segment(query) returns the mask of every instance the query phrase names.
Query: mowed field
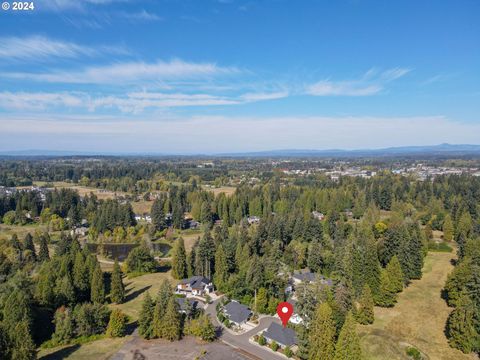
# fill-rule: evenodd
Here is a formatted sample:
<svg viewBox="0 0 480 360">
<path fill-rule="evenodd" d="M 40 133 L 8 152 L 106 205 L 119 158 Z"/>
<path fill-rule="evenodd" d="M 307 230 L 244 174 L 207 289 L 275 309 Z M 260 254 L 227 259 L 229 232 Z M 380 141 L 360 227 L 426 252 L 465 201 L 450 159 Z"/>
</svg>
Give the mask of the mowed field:
<svg viewBox="0 0 480 360">
<path fill-rule="evenodd" d="M 392 308 L 375 308 L 375 323 L 367 326 L 358 326 L 365 355 L 367 359 L 377 360 L 412 359 L 406 356 L 405 350 L 407 346 L 414 346 L 430 359 L 441 360 L 468 360 L 477 359 L 476 355 L 468 355 L 449 347 L 444 331 L 445 324 L 448 316 L 452 309 L 447 306 L 445 301 L 441 297 L 441 292 L 446 280 L 447 276 L 454 268 L 450 261 L 455 258 L 455 253 L 430 252 L 425 259 L 424 274 L 421 280 L 416 280 L 398 296 L 398 303 Z"/>
<path fill-rule="evenodd" d="M 119 191 L 115 192 L 107 190 L 100 189 L 92 187 L 87 187 L 74 184 L 66 182 L 54 182 L 48 184 L 51 185 L 55 188 L 59 189 L 66 188 L 77 190 L 80 196 L 85 196 L 91 193 L 95 194 L 99 199 L 112 199 L 121 196 L 125 196 L 129 193 Z M 35 182 L 34 185 L 39 186 L 43 186 L 47 184 L 46 182 Z"/>
<path fill-rule="evenodd" d="M 111 308 L 119 308 L 123 312 L 129 316 L 131 321 L 137 321 L 140 313 L 143 300 L 147 290 L 153 298 L 155 298 L 162 282 L 166 279 L 170 281 L 173 287 L 175 283 L 169 272 L 161 272 L 143 275 L 130 279 L 126 277 L 123 278 L 123 282 L 126 290 L 126 300 L 123 304 L 115 305 L 110 305 Z"/>
</svg>

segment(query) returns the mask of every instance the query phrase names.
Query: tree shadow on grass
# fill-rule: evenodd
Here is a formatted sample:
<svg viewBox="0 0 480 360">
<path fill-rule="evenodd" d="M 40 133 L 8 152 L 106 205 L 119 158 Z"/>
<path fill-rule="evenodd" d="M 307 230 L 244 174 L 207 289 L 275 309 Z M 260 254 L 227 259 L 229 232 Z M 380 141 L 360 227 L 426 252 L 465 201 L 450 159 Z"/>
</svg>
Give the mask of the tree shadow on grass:
<svg viewBox="0 0 480 360">
<path fill-rule="evenodd" d="M 132 292 L 128 293 L 125 298 L 125 302 L 128 302 L 134 299 L 146 291 L 150 288 L 151 288 L 151 285 L 149 285 L 142 288 Z"/>
<path fill-rule="evenodd" d="M 57 360 L 64 359 L 73 353 L 80 348 L 80 345 L 76 344 L 74 345 L 68 346 L 61 349 L 55 352 L 42 357 L 42 360 Z"/>
</svg>

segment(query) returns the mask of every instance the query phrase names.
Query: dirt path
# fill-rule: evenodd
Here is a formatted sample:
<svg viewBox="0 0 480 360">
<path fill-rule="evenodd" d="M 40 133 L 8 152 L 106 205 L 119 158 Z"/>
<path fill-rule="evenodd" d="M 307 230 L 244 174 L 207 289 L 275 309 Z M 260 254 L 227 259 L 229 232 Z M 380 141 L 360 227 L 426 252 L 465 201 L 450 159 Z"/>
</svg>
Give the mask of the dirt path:
<svg viewBox="0 0 480 360">
<path fill-rule="evenodd" d="M 375 308 L 375 323 L 369 326 L 360 326 L 359 329 L 365 354 L 368 359 L 409 359 L 405 353 L 405 346 L 413 345 L 432 360 L 466 360 L 477 359 L 476 355 L 466 355 L 457 350 L 450 348 L 444 333 L 444 329 L 447 318 L 452 309 L 448 307 L 441 297 L 441 291 L 445 283 L 447 276 L 453 269 L 450 261 L 455 257 L 455 253 L 429 253 L 425 260 L 423 279 L 415 281 L 399 295 L 398 302 L 394 308 Z"/>
</svg>

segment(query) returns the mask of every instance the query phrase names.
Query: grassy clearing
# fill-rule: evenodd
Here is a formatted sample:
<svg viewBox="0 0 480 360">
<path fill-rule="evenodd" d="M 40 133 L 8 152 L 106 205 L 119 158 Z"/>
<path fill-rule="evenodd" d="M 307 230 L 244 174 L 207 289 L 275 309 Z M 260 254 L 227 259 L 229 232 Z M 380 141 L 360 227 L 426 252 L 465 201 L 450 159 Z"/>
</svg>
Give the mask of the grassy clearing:
<svg viewBox="0 0 480 360">
<path fill-rule="evenodd" d="M 37 231 L 44 233 L 47 229 L 47 225 L 33 224 L 21 226 L 19 225 L 12 225 L 0 224 L 0 240 L 5 240 L 10 239 L 13 234 L 17 234 L 18 238 L 21 240 L 29 233 L 33 234 Z"/>
<path fill-rule="evenodd" d="M 444 333 L 444 329 L 447 318 L 452 309 L 448 307 L 441 297 L 441 291 L 448 275 L 453 269 L 451 261 L 455 256 L 454 252 L 450 253 L 440 252 L 434 252 L 427 255 L 425 262 L 423 279 L 415 281 L 399 295 L 398 302 L 394 308 L 375 308 L 375 323 L 368 326 L 358 326 L 365 355 L 367 359 L 377 360 L 384 359 L 409 359 L 406 354 L 406 347 L 413 346 L 431 359 L 448 360 L 453 359 L 464 360 L 476 358 L 472 355 L 466 355 L 457 350 L 450 348 Z"/>
<path fill-rule="evenodd" d="M 222 193 L 227 194 L 225 195 L 230 196 L 234 194 L 236 190 L 236 187 L 228 186 L 222 186 L 217 188 L 213 188 L 208 186 L 203 186 L 204 190 L 210 191 L 213 192 L 215 196 L 216 196 Z"/>
<path fill-rule="evenodd" d="M 122 338 L 107 338 L 80 345 L 70 345 L 49 349 L 41 349 L 38 354 L 38 359 L 49 360 L 65 359 L 78 360 L 107 359 L 119 350 L 124 343 L 128 341 L 131 337 L 130 336 Z"/>
<path fill-rule="evenodd" d="M 100 189 L 92 187 L 87 187 L 74 184 L 66 182 L 56 182 L 48 183 L 39 181 L 34 183 L 34 185 L 39 186 L 52 186 L 58 189 L 67 188 L 77 190 L 80 196 L 85 196 L 91 193 L 95 194 L 99 199 L 112 199 L 116 198 L 120 196 L 126 196 L 129 194 L 125 192 L 115 192 L 107 190 Z"/>
<path fill-rule="evenodd" d="M 167 272 L 163 272 L 148 274 L 132 278 L 124 278 L 123 282 L 124 282 L 126 289 L 126 299 L 125 303 L 117 305 L 111 305 L 112 308 L 119 308 L 123 312 L 129 316 L 132 321 L 137 320 L 140 312 L 143 299 L 147 290 L 153 298 L 155 297 L 164 279 L 170 280 L 173 286 L 174 282 L 169 271 Z"/>
<path fill-rule="evenodd" d="M 131 203 L 133 211 L 135 214 L 139 214 L 141 215 L 146 214 L 150 214 L 152 205 L 153 205 L 153 201 L 150 201 L 142 200 L 140 201 L 136 201 Z"/>
</svg>

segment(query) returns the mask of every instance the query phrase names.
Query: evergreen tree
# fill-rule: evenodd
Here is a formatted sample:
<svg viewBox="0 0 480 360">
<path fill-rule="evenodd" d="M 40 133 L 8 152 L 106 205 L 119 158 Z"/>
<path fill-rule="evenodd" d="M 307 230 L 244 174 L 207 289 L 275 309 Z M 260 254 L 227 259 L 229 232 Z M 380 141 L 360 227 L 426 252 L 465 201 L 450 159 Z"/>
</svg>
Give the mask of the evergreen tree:
<svg viewBox="0 0 480 360">
<path fill-rule="evenodd" d="M 162 198 L 159 198 L 155 199 L 151 209 L 151 213 L 152 223 L 156 231 L 160 231 L 164 230 L 167 226 L 164 209 L 164 199 Z"/>
<path fill-rule="evenodd" d="M 469 353 L 478 349 L 480 337 L 475 327 L 475 323 L 476 309 L 470 297 L 464 292 L 460 296 L 457 302 L 457 306 L 450 315 L 447 321 L 447 336 L 449 339 L 449 344 L 453 347 L 458 349 L 465 353 Z"/>
<path fill-rule="evenodd" d="M 258 290 L 256 297 L 256 306 L 255 311 L 263 314 L 267 312 L 268 301 L 268 297 L 267 290 L 263 287 Z"/>
<path fill-rule="evenodd" d="M 316 239 L 310 245 L 308 251 L 308 255 L 307 264 L 311 271 L 314 272 L 319 272 L 324 268 L 323 251 L 322 246 L 320 240 Z"/>
<path fill-rule="evenodd" d="M 11 354 L 11 358 L 17 360 L 25 360 L 36 359 L 36 346 L 32 338 L 31 334 L 31 330 L 28 321 L 23 320 L 16 324 L 14 330 L 14 335 L 11 339 L 12 345 Z"/>
<path fill-rule="evenodd" d="M 24 243 L 23 246 L 24 250 L 28 250 L 31 251 L 32 256 L 35 261 L 36 259 L 36 253 L 33 241 L 33 238 L 31 234 L 29 233 L 28 232 L 24 239 Z"/>
<path fill-rule="evenodd" d="M 443 228 L 443 238 L 445 241 L 449 241 L 449 242 L 453 240 L 454 229 L 452 220 L 450 214 L 447 214 L 444 219 Z"/>
<path fill-rule="evenodd" d="M 109 337 L 121 337 L 125 336 L 126 332 L 126 327 L 128 320 L 127 316 L 118 309 L 115 309 L 111 312 L 106 334 Z"/>
<path fill-rule="evenodd" d="M 356 326 L 355 321 L 350 311 L 346 317 L 344 324 L 340 332 L 337 343 L 335 349 L 335 360 L 359 360 L 363 359 L 360 345 L 360 341 L 358 335 L 356 331 Z"/>
<path fill-rule="evenodd" d="M 90 281 L 89 274 L 86 268 L 85 259 L 84 253 L 79 251 L 75 254 L 75 258 L 73 268 L 73 283 L 78 293 L 85 297 L 90 287 Z"/>
<path fill-rule="evenodd" d="M 396 302 L 396 294 L 397 292 L 392 283 L 389 276 L 387 271 L 384 269 L 381 273 L 381 279 L 380 290 L 379 294 L 376 299 L 376 304 L 383 307 L 393 307 Z"/>
<path fill-rule="evenodd" d="M 154 309 L 155 305 L 148 291 L 147 291 L 144 297 L 141 311 L 139 315 L 139 321 L 138 319 L 139 327 L 139 335 L 146 339 L 149 339 L 153 337 L 153 317 Z"/>
<path fill-rule="evenodd" d="M 44 261 L 49 260 L 48 240 L 47 236 L 46 235 L 42 235 L 39 237 L 40 247 L 38 256 L 38 260 L 43 262 Z"/>
<path fill-rule="evenodd" d="M 65 344 L 69 342 L 74 336 L 74 325 L 72 315 L 70 309 L 63 306 L 56 310 L 54 318 L 55 330 L 54 335 L 53 333 L 52 340 L 57 344 Z"/>
<path fill-rule="evenodd" d="M 91 301 L 94 303 L 98 303 L 103 304 L 105 301 L 105 288 L 103 274 L 103 273 L 98 262 L 94 271 L 91 283 Z"/>
<path fill-rule="evenodd" d="M 356 313 L 356 317 L 357 321 L 361 324 L 369 324 L 373 323 L 374 319 L 374 302 L 370 288 L 367 283 L 363 289 L 361 297 L 359 301 L 359 307 Z"/>
<path fill-rule="evenodd" d="M 161 329 L 160 333 L 162 338 L 172 341 L 180 339 L 181 333 L 181 320 L 178 307 L 178 303 L 176 302 L 175 297 L 171 296 L 166 307 L 165 314 L 162 320 Z"/>
<path fill-rule="evenodd" d="M 396 292 L 400 292 L 403 290 L 404 282 L 404 277 L 400 263 L 396 255 L 391 258 L 385 269 L 390 283 L 391 289 Z"/>
<path fill-rule="evenodd" d="M 217 249 L 215 256 L 215 267 L 214 282 L 216 287 L 220 290 L 224 290 L 226 283 L 228 279 L 228 267 L 226 255 L 224 251 L 223 246 L 220 244 Z"/>
<path fill-rule="evenodd" d="M 309 337 L 310 341 L 309 348 L 309 360 L 331 360 L 334 358 L 335 340 L 335 327 L 332 310 L 328 303 L 322 303 L 317 306 L 314 317 L 310 323 L 310 332 Z"/>
<path fill-rule="evenodd" d="M 56 294 L 56 301 L 57 305 L 72 305 L 76 302 L 75 289 L 72 283 L 71 277 L 68 272 L 62 277 L 57 279 L 56 282 L 55 292 Z"/>
<path fill-rule="evenodd" d="M 215 328 L 211 321 L 209 316 L 205 314 L 202 314 L 198 319 L 198 332 L 196 335 L 200 337 L 203 341 L 213 342 L 216 338 Z"/>
<path fill-rule="evenodd" d="M 186 278 L 188 274 L 187 261 L 184 242 L 183 238 L 179 238 L 176 242 L 173 249 L 172 260 L 172 277 L 175 279 L 182 279 Z"/>
<path fill-rule="evenodd" d="M 122 280 L 122 276 L 118 260 L 115 260 L 113 271 L 111 277 L 111 291 L 110 298 L 111 302 L 113 302 L 119 304 L 123 302 L 125 298 L 125 291 L 124 286 Z"/>
</svg>

